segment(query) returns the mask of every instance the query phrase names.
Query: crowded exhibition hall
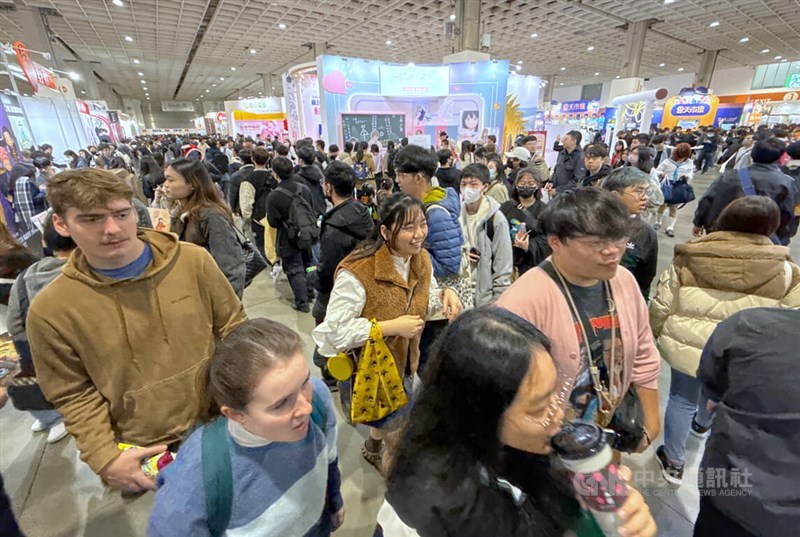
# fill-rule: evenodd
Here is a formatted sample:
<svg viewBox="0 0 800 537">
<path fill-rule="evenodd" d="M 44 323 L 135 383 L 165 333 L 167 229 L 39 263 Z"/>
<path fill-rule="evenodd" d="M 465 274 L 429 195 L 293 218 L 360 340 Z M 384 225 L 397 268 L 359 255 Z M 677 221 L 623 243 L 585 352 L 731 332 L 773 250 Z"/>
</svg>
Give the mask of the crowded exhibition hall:
<svg viewBox="0 0 800 537">
<path fill-rule="evenodd" d="M 800 238 L 800 1 L 780 0 L 0 0 L 0 537 L 689 537 L 791 537 L 800 535 Z"/>
</svg>

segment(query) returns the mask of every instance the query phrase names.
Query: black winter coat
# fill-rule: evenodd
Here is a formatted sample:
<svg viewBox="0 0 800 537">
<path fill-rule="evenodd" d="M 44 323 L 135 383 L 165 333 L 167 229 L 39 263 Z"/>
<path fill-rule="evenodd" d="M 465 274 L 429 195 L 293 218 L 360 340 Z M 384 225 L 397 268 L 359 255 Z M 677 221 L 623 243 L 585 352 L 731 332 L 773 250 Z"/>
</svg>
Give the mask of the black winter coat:
<svg viewBox="0 0 800 537">
<path fill-rule="evenodd" d="M 304 166 L 299 169 L 295 175 L 294 178 L 302 181 L 310 189 L 312 196 L 312 207 L 321 215 L 325 214 L 327 207 L 324 192 L 322 186 L 322 182 L 325 176 L 318 166 L 310 165 L 312 166 Z"/>
<path fill-rule="evenodd" d="M 308 188 L 301 188 L 306 185 L 300 182 L 296 175 L 289 179 L 279 182 L 278 186 L 269 195 L 267 199 L 267 218 L 270 225 L 277 229 L 276 251 L 279 256 L 284 257 L 296 252 L 299 250 L 296 244 L 289 238 L 285 223 L 287 223 L 293 200 L 293 198 L 276 189 L 280 186 L 294 194 L 301 190 L 309 203 L 313 203 L 312 196 Z"/>
<path fill-rule="evenodd" d="M 525 453 L 508 448 L 505 466 L 501 476 L 492 471 L 491 476 L 476 463 L 469 468 L 456 470 L 446 462 L 447 458 L 430 454 L 419 454 L 427 462 L 419 462 L 408 472 L 396 466 L 388 481 L 387 499 L 403 522 L 417 531 L 421 537 L 484 537 L 488 536 L 517 537 L 563 537 L 566 530 L 575 528 L 581 516 L 580 508 L 569 489 L 569 481 L 557 475 L 546 457 Z M 498 482 L 498 478 L 512 484 L 526 494 L 526 499 L 520 503 L 515 500 L 507 484 Z"/>
<path fill-rule="evenodd" d="M 714 470 L 703 474 L 701 495 L 731 519 L 755 535 L 765 537 L 797 535 L 800 519 L 800 489 L 796 486 L 800 478 L 800 459 L 797 455 L 800 444 L 800 370 L 797 363 L 797 350 L 800 346 L 800 311 L 774 308 L 752 308 L 737 313 L 720 323 L 706 344 L 697 373 L 704 395 L 719 402 L 711 435 L 706 445 L 702 467 Z M 730 486 L 737 479 L 739 486 Z"/>
<path fill-rule="evenodd" d="M 580 185 L 586 174 L 583 151 L 580 147 L 576 147 L 570 154 L 564 149 L 559 153 L 557 162 L 552 175 L 551 180 L 557 192 L 560 193 Z"/>
<path fill-rule="evenodd" d="M 333 288 L 336 270 L 339 264 L 358 244 L 369 236 L 373 229 L 374 223 L 369 211 L 366 206 L 354 200 L 349 200 L 331 209 L 322 220 L 320 239 L 320 253 L 317 271 L 319 280 L 320 302 L 326 306 Z"/>
<path fill-rule="evenodd" d="M 768 197 L 777 203 L 780 209 L 781 216 L 780 225 L 776 234 L 782 245 L 788 245 L 791 238 L 796 232 L 794 210 L 797 188 L 792 178 L 783 173 L 777 164 L 767 164 L 755 163 L 749 169 L 753 185 L 757 194 Z M 704 227 L 708 233 L 713 231 L 717 219 L 725 207 L 736 199 L 744 195 L 737 170 L 729 170 L 714 181 L 699 201 L 694 216 L 694 227 Z"/>
</svg>

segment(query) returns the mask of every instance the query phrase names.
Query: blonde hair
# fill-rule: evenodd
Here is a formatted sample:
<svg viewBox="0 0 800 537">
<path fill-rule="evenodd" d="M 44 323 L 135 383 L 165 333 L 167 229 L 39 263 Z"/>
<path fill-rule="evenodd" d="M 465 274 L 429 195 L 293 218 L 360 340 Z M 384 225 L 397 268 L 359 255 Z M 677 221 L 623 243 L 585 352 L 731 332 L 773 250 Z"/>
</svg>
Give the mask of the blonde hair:
<svg viewBox="0 0 800 537">
<path fill-rule="evenodd" d="M 111 200 L 124 199 L 130 202 L 133 197 L 133 190 L 115 174 L 108 171 L 92 168 L 65 171 L 57 174 L 47 182 L 47 199 L 55 213 L 63 217 L 67 209 L 71 207 L 84 211 L 99 207 L 105 207 Z"/>
</svg>

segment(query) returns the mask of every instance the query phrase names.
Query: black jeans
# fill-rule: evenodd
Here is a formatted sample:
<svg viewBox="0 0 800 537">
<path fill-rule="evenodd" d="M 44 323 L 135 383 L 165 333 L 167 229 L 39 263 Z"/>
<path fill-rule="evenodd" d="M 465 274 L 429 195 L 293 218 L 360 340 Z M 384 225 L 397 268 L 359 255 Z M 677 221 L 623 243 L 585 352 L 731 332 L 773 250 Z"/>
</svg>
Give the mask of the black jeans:
<svg viewBox="0 0 800 537">
<path fill-rule="evenodd" d="M 264 258 L 266 261 L 267 257 L 265 251 L 265 227 L 259 224 L 254 221 L 251 221 L 251 229 L 253 233 L 255 244 L 259 252 Z"/>
<path fill-rule="evenodd" d="M 699 514 L 695 524 L 693 537 L 756 537 L 756 535 L 748 531 L 715 506 L 707 497 L 701 497 Z"/>
<path fill-rule="evenodd" d="M 305 252 L 296 250 L 289 254 L 282 256 L 282 268 L 288 279 L 294 296 L 294 303 L 295 307 L 301 307 L 308 304 L 309 300 L 309 290 L 307 282 L 305 269 L 310 260 L 310 252 Z"/>
<path fill-rule="evenodd" d="M 10 499 L 6 493 L 1 474 L 0 476 L 0 535 L 7 537 L 24 537 L 24 535 L 18 526 L 12 510 Z"/>
</svg>

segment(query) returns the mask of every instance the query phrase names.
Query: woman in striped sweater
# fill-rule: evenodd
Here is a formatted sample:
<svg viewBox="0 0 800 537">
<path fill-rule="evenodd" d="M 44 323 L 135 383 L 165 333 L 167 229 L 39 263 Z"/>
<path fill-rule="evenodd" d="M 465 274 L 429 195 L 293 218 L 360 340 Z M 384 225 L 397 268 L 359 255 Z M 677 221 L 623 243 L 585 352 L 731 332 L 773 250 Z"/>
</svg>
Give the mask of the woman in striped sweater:
<svg viewBox="0 0 800 537">
<path fill-rule="evenodd" d="M 287 326 L 265 319 L 252 319 L 240 325 L 219 345 L 209 367 L 206 380 L 206 396 L 209 412 L 222 415 L 195 431 L 182 446 L 174 463 L 165 469 L 159 477 L 161 484 L 150 521 L 148 536 L 153 537 L 184 535 L 196 537 L 224 535 L 229 537 L 252 535 L 327 537 L 343 524 L 344 512 L 338 464 L 336 420 L 329 391 L 323 382 L 311 376 L 299 336 Z M 232 484 L 227 493 L 223 485 L 227 478 Z"/>
</svg>

